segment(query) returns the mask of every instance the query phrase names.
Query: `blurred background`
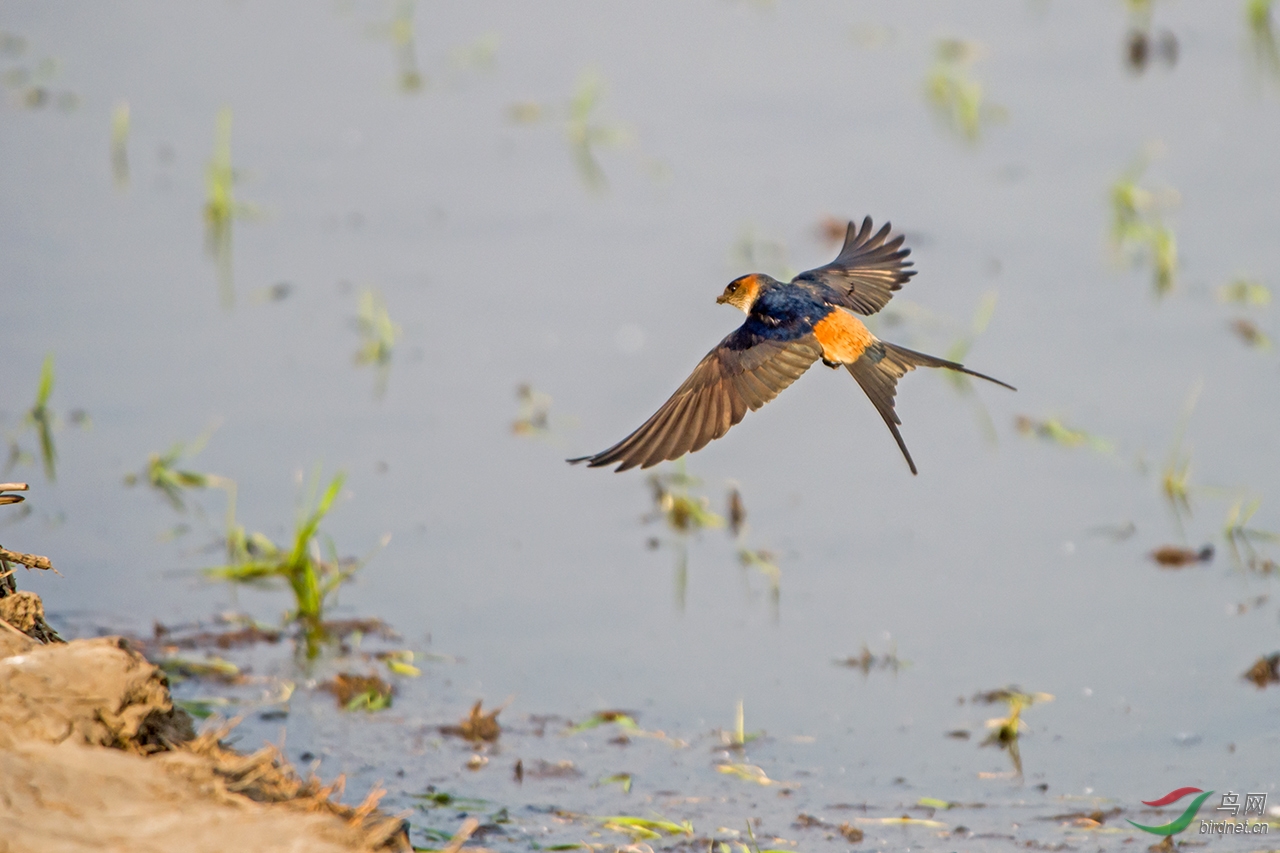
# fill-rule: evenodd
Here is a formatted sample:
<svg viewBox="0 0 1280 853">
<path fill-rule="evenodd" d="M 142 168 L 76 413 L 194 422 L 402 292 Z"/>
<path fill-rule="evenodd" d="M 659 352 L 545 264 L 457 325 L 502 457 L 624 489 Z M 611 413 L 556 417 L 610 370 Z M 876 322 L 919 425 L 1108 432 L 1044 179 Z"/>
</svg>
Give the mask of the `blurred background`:
<svg viewBox="0 0 1280 853">
<path fill-rule="evenodd" d="M 309 552 L 348 582 L 325 598 L 326 616 L 385 620 L 424 674 L 397 673 L 394 705 L 378 714 L 342 714 L 315 687 L 357 642 L 305 663 L 281 649 L 253 651 L 256 683 L 178 685 L 186 698 L 250 717 L 237 732 L 245 748 L 288 735 L 289 754 L 359 786 L 390 779 L 388 806 L 414 808 L 415 841 L 428 843 L 440 812 L 421 805 L 428 784 L 509 809 L 488 846 L 572 843 L 581 830 L 529 807 L 661 813 L 736 832 L 750 816 L 808 850 L 845 841 L 789 827 L 796 814 L 861 803 L 875 820 L 911 809 L 940 826 L 866 827 L 869 842 L 942 847 L 938 833 L 1115 844 L 1118 830 L 1034 818 L 1136 804 L 1178 786 L 1272 792 L 1280 716 L 1274 688 L 1280 599 L 1272 599 L 1280 518 L 1275 288 L 1280 280 L 1280 63 L 1271 2 L 1052 2 L 415 3 L 406 1 L 69 4 L 12 0 L 0 6 L 0 297 L 7 343 L 0 383 L 5 480 L 31 482 L 28 501 L 0 517 L 0 544 L 50 556 L 62 576 L 18 575 L 66 635 L 252 619 L 279 627 L 298 612 L 288 593 L 220 581 L 203 572 L 294 547 L 296 522 L 343 473 Z M 1017 386 L 1018 393 L 921 371 L 900 382 L 897 409 L 921 475 L 912 477 L 876 412 L 846 374 L 819 369 L 701 453 L 648 473 L 573 469 L 562 460 L 608 447 L 650 415 L 741 316 L 713 300 L 730 279 L 753 270 L 783 277 L 834 258 L 847 220 L 869 215 L 905 235 L 919 273 L 872 323 L 884 339 L 951 358 Z M 610 708 L 693 746 L 642 738 L 623 750 L 592 729 L 556 741 L 543 717 L 580 721 Z M 437 733 L 482 698 L 512 728 L 498 746 L 464 744 Z M 536 757 L 577 770 L 517 785 L 511 763 Z M 733 744 L 737 703 L 758 742 Z M 958 817 L 936 803 L 987 805 Z M 627 786 L 592 784 L 626 771 Z"/>
</svg>

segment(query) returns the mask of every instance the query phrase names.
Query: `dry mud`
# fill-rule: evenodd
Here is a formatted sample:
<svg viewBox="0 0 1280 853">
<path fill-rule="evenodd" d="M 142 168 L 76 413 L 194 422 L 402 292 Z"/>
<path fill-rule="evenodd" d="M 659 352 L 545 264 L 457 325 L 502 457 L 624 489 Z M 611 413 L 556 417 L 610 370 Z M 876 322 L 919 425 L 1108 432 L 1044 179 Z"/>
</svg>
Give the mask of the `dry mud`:
<svg viewBox="0 0 1280 853">
<path fill-rule="evenodd" d="M 63 851 L 191 851 L 313 851 L 410 851 L 402 821 L 375 808 L 382 791 L 374 791 L 356 808 L 336 801 L 343 780 L 326 785 L 314 776 L 305 779 L 271 746 L 246 756 L 220 744 L 230 725 L 195 735 L 190 718 L 172 703 L 165 675 L 118 637 L 45 643 L 26 634 L 42 623 L 39 599 L 27 592 L 0 601 L 22 598 L 16 625 L 0 619 L 0 853 L 59 853 Z"/>
</svg>

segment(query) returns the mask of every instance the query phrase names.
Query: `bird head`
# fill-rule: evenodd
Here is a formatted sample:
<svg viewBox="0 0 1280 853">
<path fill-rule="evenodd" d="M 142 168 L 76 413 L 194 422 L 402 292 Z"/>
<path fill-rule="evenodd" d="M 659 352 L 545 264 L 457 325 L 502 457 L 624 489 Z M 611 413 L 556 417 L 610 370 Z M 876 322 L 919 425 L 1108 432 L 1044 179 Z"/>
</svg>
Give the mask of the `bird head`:
<svg viewBox="0 0 1280 853">
<path fill-rule="evenodd" d="M 719 304 L 730 304 L 737 307 L 745 313 L 749 313 L 760 292 L 765 276 L 757 274 L 750 274 L 736 279 L 728 284 L 723 292 L 716 300 Z"/>
</svg>

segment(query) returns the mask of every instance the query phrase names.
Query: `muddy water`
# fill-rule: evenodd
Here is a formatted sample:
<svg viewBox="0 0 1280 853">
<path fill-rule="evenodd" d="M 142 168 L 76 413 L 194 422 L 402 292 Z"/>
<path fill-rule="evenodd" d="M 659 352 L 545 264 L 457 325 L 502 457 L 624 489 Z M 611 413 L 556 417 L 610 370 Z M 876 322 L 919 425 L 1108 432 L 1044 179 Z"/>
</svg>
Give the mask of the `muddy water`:
<svg viewBox="0 0 1280 853">
<path fill-rule="evenodd" d="M 863 824 L 868 847 L 995 848 L 1026 842 L 1110 848 L 1142 833 L 1041 817 L 1120 806 L 1140 823 L 1168 822 L 1138 805 L 1178 787 L 1274 793 L 1279 692 L 1255 690 L 1239 674 L 1279 644 L 1274 581 L 1231 563 L 1220 531 L 1237 498 L 1262 498 L 1252 527 L 1277 530 L 1276 352 L 1247 347 L 1227 325 L 1243 316 L 1274 337 L 1274 309 L 1224 306 L 1215 291 L 1240 275 L 1280 285 L 1276 224 L 1278 85 L 1252 58 L 1243 12 L 1233 5 L 1156 5 L 1150 28 L 1178 38 L 1176 65 L 1154 55 L 1143 74 L 1124 65 L 1129 20 L 1121 4 L 688 4 L 417 7 L 397 43 L 393 3 L 5 6 L 0 27 L 25 39 L 0 57 L 9 76 L 0 128 L 0 277 L 9 341 L 0 398 L 6 432 L 18 432 L 45 354 L 55 353 L 54 411 L 87 410 L 93 427 L 59 430 L 57 483 L 24 462 L 6 476 L 33 480 L 32 513 L 0 531 L 5 545 L 52 555 L 66 577 L 28 581 L 69 626 L 137 629 L 238 608 L 277 619 L 282 597 L 201 583 L 224 507 L 215 494 L 184 516 L 121 479 L 154 453 L 220 425 L 192 467 L 236 479 L 242 523 L 285 539 L 302 470 L 347 471 L 347 495 L 325 524 L 342 552 L 360 554 L 393 537 L 341 599 L 343 614 L 377 614 L 397 626 L 410 646 L 455 657 L 402 684 L 393 709 L 375 716 L 336 714 L 329 695 L 298 691 L 286 720 L 247 720 L 243 745 L 286 734 L 289 753 L 321 756 L 323 774 L 349 773 L 355 790 L 384 779 L 391 807 L 414 807 L 427 784 L 507 810 L 513 821 L 490 847 L 626 839 L 548 812 L 662 814 L 725 840 L 748 819 L 807 850 L 846 844 L 832 829 L 790 827 L 802 811 L 830 823 L 899 816 L 925 796 L 974 806 L 933 815 L 944 826 Z M 602 449 L 641 422 L 738 318 L 712 299 L 738 273 L 820 265 L 834 253 L 814 232 L 824 215 L 889 219 L 907 234 L 919 272 L 878 328 L 887 339 L 945 354 L 991 292 L 997 306 L 965 362 L 1020 387 L 959 395 L 941 375 L 907 376 L 897 402 L 921 476 L 912 478 L 875 413 L 847 377 L 819 369 L 687 463 L 716 510 L 734 481 L 749 508 L 745 546 L 771 550 L 782 573 L 778 606 L 722 529 L 692 538 L 681 607 L 671 533 L 641 519 L 652 507 L 645 477 L 569 468 L 562 458 Z M 1154 142 L 1162 143 L 1141 181 L 1161 197 L 1180 257 L 1175 292 L 1158 301 L 1149 267 L 1117 265 L 1108 249 L 1110 185 Z M 233 307 L 225 307 L 201 222 L 216 113 L 230 106 L 237 197 L 253 206 L 232 227 Z M 931 115 L 924 92 L 938 38 L 981 42 L 968 74 L 981 82 L 990 120 L 970 143 Z M 402 331 L 381 399 L 373 370 L 356 366 L 358 293 L 377 288 Z M 1025 711 L 1019 778 L 1006 751 L 978 746 L 1001 706 L 974 705 L 974 693 L 1012 684 L 1057 697 Z M 436 733 L 478 699 L 507 700 L 501 748 L 480 771 L 463 769 L 471 750 Z M 612 746 L 608 727 L 562 738 L 563 722 L 606 708 L 623 708 L 689 747 L 643 738 Z M 1190 514 L 1179 522 L 1159 488 L 1189 393 L 1201 388 L 1180 449 L 1190 455 Z M 567 142 L 569 101 L 590 71 L 603 87 L 586 123 L 603 183 Z M 1018 414 L 1084 429 L 1110 443 L 1110 453 L 1020 435 Z M 513 436 L 521 382 L 551 397 L 549 435 Z M 1145 556 L 1160 544 L 1218 544 L 1215 562 L 1170 572 Z M 129 103 L 128 186 L 112 177 L 111 113 Z M 748 729 L 768 732 L 739 756 L 714 750 L 741 699 Z M 574 761 L 580 777 L 512 780 L 514 761 Z M 866 646 L 909 665 L 865 674 L 832 664 Z M 457 825 L 457 809 L 415 810 L 416 840 Z M 725 759 L 758 766 L 781 785 L 761 786 L 714 770 Z M 257 670 L 296 676 L 279 653 L 262 653 Z M 630 795 L 596 780 L 625 770 L 635 776 Z M 34 84 L 46 90 L 44 106 L 22 106 Z M 743 234 L 755 234 L 755 263 L 741 256 Z"/>
</svg>

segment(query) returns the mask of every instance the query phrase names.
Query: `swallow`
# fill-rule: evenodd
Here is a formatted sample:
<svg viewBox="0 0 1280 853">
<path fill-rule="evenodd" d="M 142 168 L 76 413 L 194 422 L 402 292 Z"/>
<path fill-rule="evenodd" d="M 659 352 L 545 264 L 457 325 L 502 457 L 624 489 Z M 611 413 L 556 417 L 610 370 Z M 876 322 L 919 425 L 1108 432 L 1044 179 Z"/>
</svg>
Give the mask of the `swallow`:
<svg viewBox="0 0 1280 853">
<path fill-rule="evenodd" d="M 716 301 L 737 307 L 747 315 L 745 322 L 710 351 L 665 404 L 639 428 L 616 444 L 596 454 L 566 461 L 596 467 L 615 465 L 618 472 L 638 466 L 644 468 L 694 452 L 726 434 L 749 411 L 759 409 L 804 374 L 818 359 L 832 369 L 844 366 L 871 400 L 895 439 L 913 475 L 918 471 L 898 428 L 901 422 L 894 408 L 897 380 L 916 367 L 934 367 L 958 371 L 1016 391 L 1011 385 L 948 360 L 915 351 L 878 339 L 855 314 L 870 315 L 878 313 L 915 273 L 901 234 L 889 241 L 890 223 L 873 232 L 872 218 L 866 217 L 859 228 L 850 220 L 841 251 L 832 263 L 800 273 L 787 283 L 759 273 L 745 275 L 730 282 Z"/>
</svg>

